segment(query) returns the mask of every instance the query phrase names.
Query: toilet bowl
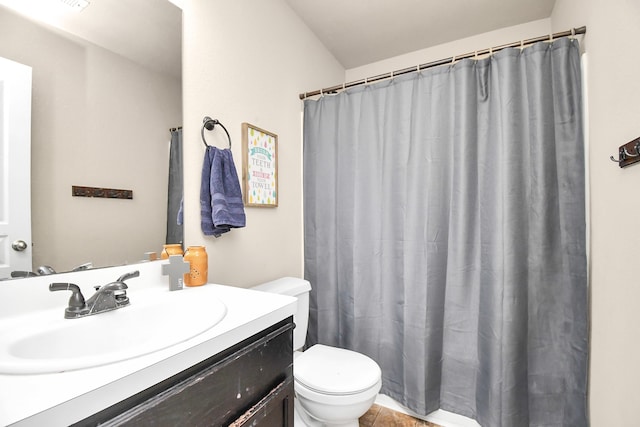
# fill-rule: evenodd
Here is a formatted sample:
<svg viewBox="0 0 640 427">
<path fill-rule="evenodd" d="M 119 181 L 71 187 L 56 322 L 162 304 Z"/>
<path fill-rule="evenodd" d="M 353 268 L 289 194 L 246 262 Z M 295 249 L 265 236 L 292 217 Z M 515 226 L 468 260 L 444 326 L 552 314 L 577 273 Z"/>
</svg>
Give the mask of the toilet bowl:
<svg viewBox="0 0 640 427">
<path fill-rule="evenodd" d="M 311 286 L 307 280 L 287 277 L 257 286 L 252 289 L 298 297 L 298 305 L 294 320 L 296 326 L 293 339 L 294 351 L 294 360 L 295 420 L 296 426 L 334 426 L 357 427 L 359 418 L 372 406 L 381 387 L 381 371 L 379 365 L 369 357 L 354 351 L 318 344 L 311 347 L 303 352 L 298 351 L 304 346 L 308 323 L 309 293 Z"/>
<path fill-rule="evenodd" d="M 348 350 L 317 344 L 308 349 L 294 361 L 294 388 L 299 407 L 309 416 L 306 420 L 308 425 L 314 425 L 313 420 L 323 425 L 357 426 L 359 417 L 363 415 L 372 405 L 381 387 L 381 374 L 379 366 L 372 359 L 359 353 Z"/>
</svg>

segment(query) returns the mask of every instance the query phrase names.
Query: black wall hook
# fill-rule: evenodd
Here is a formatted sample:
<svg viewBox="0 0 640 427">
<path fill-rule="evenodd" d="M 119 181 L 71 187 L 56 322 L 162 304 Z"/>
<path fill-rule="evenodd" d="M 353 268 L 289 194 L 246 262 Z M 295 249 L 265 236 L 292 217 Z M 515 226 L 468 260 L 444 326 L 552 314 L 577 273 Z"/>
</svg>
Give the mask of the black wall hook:
<svg viewBox="0 0 640 427">
<path fill-rule="evenodd" d="M 610 160 L 617 163 L 622 168 L 630 165 L 640 161 L 640 137 L 639 137 L 619 147 L 618 155 L 618 159 L 617 159 L 610 155 Z"/>
<path fill-rule="evenodd" d="M 201 130 L 201 134 L 202 140 L 205 146 L 209 147 L 206 141 L 204 133 L 205 129 L 210 131 L 214 129 L 216 125 L 221 126 L 225 132 L 228 138 L 229 144 L 229 149 L 231 149 L 231 139 L 229 134 L 227 130 L 223 124 L 217 119 L 213 119 L 206 115 L 203 119 L 203 124 Z"/>
</svg>

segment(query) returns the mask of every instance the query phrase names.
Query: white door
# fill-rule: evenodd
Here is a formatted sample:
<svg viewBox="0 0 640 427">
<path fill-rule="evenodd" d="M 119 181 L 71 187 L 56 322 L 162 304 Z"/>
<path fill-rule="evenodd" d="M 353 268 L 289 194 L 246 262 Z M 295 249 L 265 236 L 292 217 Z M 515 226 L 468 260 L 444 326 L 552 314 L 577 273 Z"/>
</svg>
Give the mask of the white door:
<svg viewBox="0 0 640 427">
<path fill-rule="evenodd" d="M 32 68 L 0 57 L 0 278 L 10 277 L 11 271 L 32 271 L 30 176 L 31 115 L 31 94 Z"/>
</svg>

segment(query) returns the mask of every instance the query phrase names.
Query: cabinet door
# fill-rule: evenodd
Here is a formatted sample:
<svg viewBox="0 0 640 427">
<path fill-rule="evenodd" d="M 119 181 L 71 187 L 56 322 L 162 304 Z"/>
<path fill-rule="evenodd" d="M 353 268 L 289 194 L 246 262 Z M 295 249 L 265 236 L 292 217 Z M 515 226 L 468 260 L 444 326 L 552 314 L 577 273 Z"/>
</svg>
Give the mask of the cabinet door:
<svg viewBox="0 0 640 427">
<path fill-rule="evenodd" d="M 289 318 L 224 352 L 163 382 L 78 424 L 81 425 L 122 426 L 228 426 L 249 410 L 260 407 L 256 414 L 263 414 L 266 420 L 285 420 L 276 424 L 264 422 L 263 426 L 293 425 L 293 379 L 292 320 Z"/>
<path fill-rule="evenodd" d="M 294 407 L 294 397 L 293 380 L 290 378 L 280 384 L 268 394 L 268 395 L 229 426 L 232 427 L 243 427 L 247 426 L 256 427 L 272 427 L 276 426 L 293 427 Z"/>
</svg>

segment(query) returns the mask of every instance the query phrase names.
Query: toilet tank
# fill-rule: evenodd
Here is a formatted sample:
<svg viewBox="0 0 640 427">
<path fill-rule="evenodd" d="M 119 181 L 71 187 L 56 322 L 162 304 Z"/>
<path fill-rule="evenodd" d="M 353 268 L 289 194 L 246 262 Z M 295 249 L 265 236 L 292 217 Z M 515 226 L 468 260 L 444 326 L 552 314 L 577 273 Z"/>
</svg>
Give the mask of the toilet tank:
<svg viewBox="0 0 640 427">
<path fill-rule="evenodd" d="M 307 331 L 309 311 L 309 293 L 311 289 L 310 282 L 303 279 L 291 277 L 285 277 L 258 285 L 251 289 L 261 291 L 296 297 L 298 299 L 296 312 L 293 317 L 294 322 L 296 326 L 293 335 L 293 346 L 294 350 L 301 350 L 305 343 Z"/>
</svg>

